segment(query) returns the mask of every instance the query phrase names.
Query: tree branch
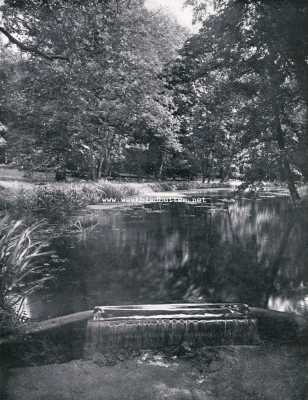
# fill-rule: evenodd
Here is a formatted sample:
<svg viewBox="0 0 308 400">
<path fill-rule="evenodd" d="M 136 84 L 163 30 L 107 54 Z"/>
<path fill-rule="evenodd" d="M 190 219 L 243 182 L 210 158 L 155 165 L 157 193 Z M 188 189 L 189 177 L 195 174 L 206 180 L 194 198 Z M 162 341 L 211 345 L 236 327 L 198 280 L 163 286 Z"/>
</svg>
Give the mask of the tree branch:
<svg viewBox="0 0 308 400">
<path fill-rule="evenodd" d="M 4 35 L 6 36 L 10 43 L 15 44 L 21 51 L 30 53 L 41 57 L 50 61 L 56 60 L 60 60 L 69 61 L 69 58 L 65 56 L 47 53 L 44 52 L 38 49 L 38 47 L 25 45 L 24 43 L 17 39 L 8 32 L 5 28 L 0 26 L 0 32 Z"/>
</svg>

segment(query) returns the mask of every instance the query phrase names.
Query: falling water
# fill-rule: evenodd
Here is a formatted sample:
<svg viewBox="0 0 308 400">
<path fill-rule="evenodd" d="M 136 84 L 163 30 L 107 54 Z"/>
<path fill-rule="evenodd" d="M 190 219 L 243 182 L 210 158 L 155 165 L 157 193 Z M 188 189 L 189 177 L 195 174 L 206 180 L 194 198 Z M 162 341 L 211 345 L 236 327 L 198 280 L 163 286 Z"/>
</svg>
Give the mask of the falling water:
<svg viewBox="0 0 308 400">
<path fill-rule="evenodd" d="M 110 321 L 98 320 L 88 321 L 85 351 L 86 357 L 90 357 L 97 352 L 102 353 L 106 353 L 120 349 L 138 350 L 143 349 L 165 349 L 172 346 L 179 346 L 186 342 L 190 347 L 203 346 L 239 344 L 246 345 L 258 343 L 257 324 L 255 319 L 248 318 L 238 319 L 219 319 L 207 320 L 185 319 L 178 320 L 174 319 L 159 319 L 116 320 Z"/>
</svg>

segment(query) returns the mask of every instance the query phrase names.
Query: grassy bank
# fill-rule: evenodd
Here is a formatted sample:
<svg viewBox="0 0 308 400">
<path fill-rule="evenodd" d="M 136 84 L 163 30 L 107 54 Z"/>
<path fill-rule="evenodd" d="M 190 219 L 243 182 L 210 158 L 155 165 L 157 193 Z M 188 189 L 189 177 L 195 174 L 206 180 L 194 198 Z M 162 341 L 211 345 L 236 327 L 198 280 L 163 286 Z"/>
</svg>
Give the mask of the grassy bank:
<svg viewBox="0 0 308 400">
<path fill-rule="evenodd" d="M 101 203 L 107 199 L 114 199 L 118 201 L 131 196 L 147 196 L 159 192 L 167 192 L 179 190 L 186 190 L 205 189 L 219 187 L 234 187 L 233 183 L 228 182 L 223 184 L 218 182 L 204 183 L 200 181 L 181 181 L 147 182 L 143 183 L 135 182 L 111 182 L 103 180 L 96 182 L 88 182 L 58 183 L 54 182 L 50 183 L 37 185 L 35 183 L 12 180 L 0 180 L 0 207 L 18 215 L 31 212 L 68 212 L 80 209 L 90 205 Z"/>
<path fill-rule="evenodd" d="M 81 182 L 77 183 L 52 183 L 41 185 L 36 185 L 32 183 L 12 181 L 0 181 L 0 207 L 11 212 L 19 214 L 30 212 L 42 213 L 51 212 L 68 212 L 83 208 L 91 204 L 98 204 L 107 199 L 115 199 L 119 201 L 123 198 L 129 196 L 138 195 L 138 191 L 134 185 L 129 185 L 118 183 L 111 183 L 104 181 L 96 183 Z"/>
<path fill-rule="evenodd" d="M 301 400 L 305 398 L 307 381 L 306 372 L 307 348 L 292 346 L 269 346 L 243 346 L 201 349 L 196 353 L 185 353 L 180 356 L 169 357 L 160 353 L 143 352 L 132 359 L 126 360 L 120 353 L 118 361 L 106 360 L 99 355 L 92 360 L 84 361 L 80 360 L 62 364 L 44 365 L 10 370 L 6 388 L 6 396 L 10 399 L 40 400 L 75 399 L 92 400 L 96 399 L 113 400 L 156 400 L 160 399 L 171 400 L 266 400 L 278 400 L 282 399 Z"/>
<path fill-rule="evenodd" d="M 67 183 L 52 182 L 44 184 L 37 184 L 33 182 L 0 179 L 0 209 L 7 210 L 17 216 L 23 215 L 26 213 L 51 213 L 55 215 L 72 212 L 90 205 L 97 205 L 109 199 L 120 201 L 125 198 L 133 196 L 149 196 L 159 192 L 175 192 L 179 190 L 189 191 L 214 189 L 219 188 L 235 190 L 239 188 L 241 182 L 235 181 L 220 182 L 218 179 L 210 182 L 192 181 L 130 182 L 121 182 L 101 180 L 97 182 L 87 182 L 83 181 Z M 276 185 L 264 183 L 263 189 L 269 189 Z M 303 187 L 300 192 L 304 192 Z"/>
</svg>

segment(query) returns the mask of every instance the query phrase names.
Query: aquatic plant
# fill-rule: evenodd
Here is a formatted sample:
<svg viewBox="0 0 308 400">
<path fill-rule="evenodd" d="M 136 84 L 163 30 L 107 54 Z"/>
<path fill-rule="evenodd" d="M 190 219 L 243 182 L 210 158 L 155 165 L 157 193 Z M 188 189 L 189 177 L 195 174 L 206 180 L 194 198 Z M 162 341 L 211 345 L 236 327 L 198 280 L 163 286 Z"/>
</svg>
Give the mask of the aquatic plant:
<svg viewBox="0 0 308 400">
<path fill-rule="evenodd" d="M 40 238 L 38 234 L 42 227 L 43 222 L 39 222 L 35 223 L 30 226 L 26 226 L 22 220 L 13 220 L 8 216 L 4 216 L 0 221 L 0 325 L 1 327 L 0 334 L 5 333 L 17 324 L 24 319 L 23 305 L 26 298 L 43 287 L 47 281 L 52 277 L 49 270 L 49 265 L 46 261 L 46 256 L 50 256 L 51 252 L 47 250 L 48 246 L 48 242 Z"/>
</svg>

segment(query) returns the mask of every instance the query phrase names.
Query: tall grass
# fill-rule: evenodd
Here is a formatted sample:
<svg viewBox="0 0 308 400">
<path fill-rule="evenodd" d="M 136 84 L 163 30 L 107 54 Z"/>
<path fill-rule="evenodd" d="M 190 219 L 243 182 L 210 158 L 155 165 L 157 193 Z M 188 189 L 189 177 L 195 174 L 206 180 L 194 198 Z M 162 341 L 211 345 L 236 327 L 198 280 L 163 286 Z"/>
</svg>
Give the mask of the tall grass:
<svg viewBox="0 0 308 400">
<path fill-rule="evenodd" d="M 228 182 L 223 184 L 219 182 L 203 183 L 199 181 L 184 181 L 180 182 L 176 181 L 141 183 L 132 182 L 122 183 L 110 182 L 102 180 L 98 182 L 52 183 L 40 185 L 28 183 L 0 181 L 0 209 L 8 209 L 10 213 L 18 217 L 27 213 L 40 213 L 48 218 L 51 216 L 56 218 L 85 207 L 88 205 L 99 204 L 108 199 L 112 199 L 118 201 L 131 196 L 148 196 L 156 192 L 165 191 L 205 189 L 219 187 L 233 187 L 233 183 Z"/>
<path fill-rule="evenodd" d="M 35 185 L 27 186 L 22 186 L 19 190 L 14 186 L 6 188 L 10 196 L 0 196 L 0 206 L 9 210 L 18 215 L 28 212 L 41 212 L 45 214 L 55 215 L 72 211 L 77 210 L 92 204 L 98 204 L 107 198 L 114 199 L 118 201 L 126 197 L 138 194 L 137 190 L 133 187 L 126 185 L 106 182 L 92 183 L 80 183 L 53 183 L 39 186 Z"/>
<path fill-rule="evenodd" d="M 9 216 L 4 216 L 0 221 L 0 334 L 5 334 L 23 319 L 23 304 L 26 298 L 43 287 L 47 280 L 51 279 L 50 271 L 48 271 L 49 264 L 45 262 L 47 256 L 51 254 L 47 250 L 48 246 L 48 242 L 37 237 L 37 234 L 42 227 L 42 222 L 35 223 L 30 226 L 25 226 L 22 220 L 12 220 Z"/>
</svg>

